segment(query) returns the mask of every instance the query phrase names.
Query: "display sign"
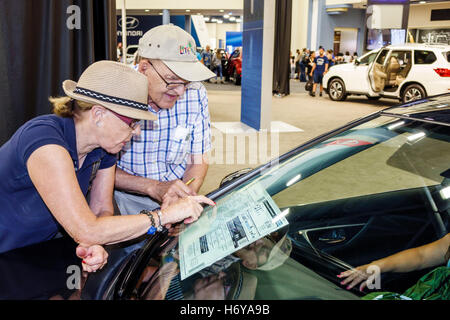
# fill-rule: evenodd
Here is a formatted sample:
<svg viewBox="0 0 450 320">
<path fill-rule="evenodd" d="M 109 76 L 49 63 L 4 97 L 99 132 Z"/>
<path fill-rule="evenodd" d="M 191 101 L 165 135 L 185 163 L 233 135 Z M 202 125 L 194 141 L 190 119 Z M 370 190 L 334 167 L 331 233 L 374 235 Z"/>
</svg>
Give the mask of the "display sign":
<svg viewBox="0 0 450 320">
<path fill-rule="evenodd" d="M 196 273 L 229 255 L 245 247 L 259 239 L 287 225 L 287 221 L 278 207 L 258 181 L 234 192 L 217 201 L 217 205 L 205 210 L 199 220 L 187 227 L 179 237 L 180 275 L 182 280 Z"/>
</svg>

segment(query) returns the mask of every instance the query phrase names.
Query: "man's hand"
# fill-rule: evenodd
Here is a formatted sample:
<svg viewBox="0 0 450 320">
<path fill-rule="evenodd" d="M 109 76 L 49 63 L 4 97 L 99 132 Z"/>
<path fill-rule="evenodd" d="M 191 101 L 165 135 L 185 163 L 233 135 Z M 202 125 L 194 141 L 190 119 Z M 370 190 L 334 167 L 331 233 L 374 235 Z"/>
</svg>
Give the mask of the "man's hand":
<svg viewBox="0 0 450 320">
<path fill-rule="evenodd" d="M 151 191 L 149 190 L 148 194 L 156 199 L 162 203 L 162 208 L 166 207 L 171 204 L 175 202 L 179 199 L 184 198 L 190 196 L 195 196 L 197 195 L 190 187 L 185 185 L 181 180 L 172 180 L 174 181 L 163 182 L 159 181 L 153 186 Z"/>
<path fill-rule="evenodd" d="M 83 271 L 90 272 L 95 272 L 98 270 L 102 269 L 107 262 L 108 254 L 101 245 L 95 245 L 87 247 L 80 244 L 76 249 L 76 253 L 79 258 L 83 259 L 82 264 Z"/>
</svg>

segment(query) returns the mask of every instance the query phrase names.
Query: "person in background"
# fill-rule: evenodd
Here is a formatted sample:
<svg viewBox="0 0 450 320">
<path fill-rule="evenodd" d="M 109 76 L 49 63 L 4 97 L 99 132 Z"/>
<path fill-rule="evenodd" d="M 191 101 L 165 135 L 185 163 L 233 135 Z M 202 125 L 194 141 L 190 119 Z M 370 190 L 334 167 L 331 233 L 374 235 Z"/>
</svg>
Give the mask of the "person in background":
<svg viewBox="0 0 450 320">
<path fill-rule="evenodd" d="M 122 44 L 120 41 L 117 46 L 117 61 L 120 62 L 122 61 L 122 57 L 123 53 L 122 48 Z"/>
<path fill-rule="evenodd" d="M 308 53 L 306 48 L 303 48 L 299 58 L 299 81 L 301 82 L 305 82 L 307 81 L 306 74 L 307 58 L 308 60 L 309 53 Z"/>
<path fill-rule="evenodd" d="M 322 96 L 323 94 L 323 83 L 322 85 L 323 75 L 325 75 L 328 71 L 328 66 L 329 64 L 328 59 L 324 53 L 324 48 L 320 46 L 319 51 L 319 56 L 315 57 L 313 66 L 310 75 L 314 77 L 314 83 L 312 91 L 309 94 L 314 97 L 317 86 L 317 84 L 320 84 L 320 91 L 319 95 Z"/>
<path fill-rule="evenodd" d="M 336 59 L 333 53 L 333 50 L 329 49 L 328 51 L 327 49 L 327 57 L 329 61 L 329 64 L 328 69 L 333 66 L 336 62 Z"/>
<path fill-rule="evenodd" d="M 295 79 L 299 79 L 300 77 L 300 69 L 301 55 L 302 55 L 299 49 L 297 49 L 294 61 L 295 67 L 294 74 L 295 72 Z"/>
<path fill-rule="evenodd" d="M 215 80 L 217 84 L 217 77 L 220 76 L 220 82 L 224 83 L 222 69 L 222 54 L 220 49 L 217 49 L 216 53 L 213 55 L 212 60 L 212 70 L 216 75 Z"/>
<path fill-rule="evenodd" d="M 295 57 L 291 57 L 290 62 L 290 77 L 291 79 L 295 79 L 296 77 L 296 68 L 297 68 L 296 66 L 297 64 L 295 60 Z"/>
<path fill-rule="evenodd" d="M 358 56 L 357 52 L 354 52 L 352 57 L 351 62 L 354 62 L 358 57 Z"/>
<path fill-rule="evenodd" d="M 350 63 L 351 61 L 351 57 L 349 51 L 346 51 L 343 57 L 344 63 Z"/>
<path fill-rule="evenodd" d="M 308 55 L 306 58 L 306 73 L 308 76 L 308 81 L 312 81 L 313 79 L 312 73 L 311 72 L 314 64 L 314 60 L 316 55 L 315 51 L 310 51 L 309 57 Z"/>
<path fill-rule="evenodd" d="M 207 68 L 211 70 L 211 66 L 212 58 L 211 50 L 209 45 L 207 45 L 205 49 L 201 54 L 203 63 Z"/>
<path fill-rule="evenodd" d="M 378 267 L 381 273 L 392 272 L 409 272 L 442 265 L 446 265 L 442 270 L 444 275 L 443 280 L 450 279 L 450 233 L 447 233 L 444 237 L 431 243 L 418 247 L 402 251 L 393 255 L 386 257 L 341 273 L 337 277 L 342 279 L 341 285 L 346 285 L 348 290 L 359 284 L 359 290 L 362 291 L 367 287 L 367 280 L 373 274 L 367 271 L 372 266 Z M 427 291 L 438 290 L 440 286 L 436 283 L 432 286 L 427 286 Z M 405 291 L 404 296 L 408 297 L 408 295 L 414 296 L 416 293 L 414 289 Z M 444 293 L 443 299 L 450 299 L 450 289 L 447 289 Z M 430 277 L 435 281 L 439 280 L 439 277 Z M 426 275 L 422 278 L 428 278 Z"/>
</svg>

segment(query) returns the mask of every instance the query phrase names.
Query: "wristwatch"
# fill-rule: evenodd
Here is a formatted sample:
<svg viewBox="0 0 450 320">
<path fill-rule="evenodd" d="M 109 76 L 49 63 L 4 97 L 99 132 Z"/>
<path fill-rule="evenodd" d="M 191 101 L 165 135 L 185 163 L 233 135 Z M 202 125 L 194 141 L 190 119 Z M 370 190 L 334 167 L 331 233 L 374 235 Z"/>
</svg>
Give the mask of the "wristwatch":
<svg viewBox="0 0 450 320">
<path fill-rule="evenodd" d="M 149 211 L 144 209 L 140 211 L 140 214 L 144 214 L 148 216 L 151 222 L 151 225 L 148 231 L 147 230 L 147 234 L 152 235 L 157 231 L 159 231 L 159 226 L 157 229 L 156 225 L 152 212 Z"/>
</svg>

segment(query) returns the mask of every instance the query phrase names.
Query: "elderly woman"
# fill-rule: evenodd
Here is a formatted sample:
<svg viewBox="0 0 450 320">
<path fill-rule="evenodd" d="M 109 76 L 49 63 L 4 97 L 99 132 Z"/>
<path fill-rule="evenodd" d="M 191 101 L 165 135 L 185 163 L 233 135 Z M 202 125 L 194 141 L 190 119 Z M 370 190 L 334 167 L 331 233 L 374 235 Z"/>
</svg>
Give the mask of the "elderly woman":
<svg viewBox="0 0 450 320">
<path fill-rule="evenodd" d="M 122 216 L 113 216 L 113 195 L 116 155 L 133 136 L 140 134 L 139 119 L 154 120 L 154 116 L 147 110 L 148 84 L 145 76 L 122 64 L 110 61 L 100 61 L 89 66 L 82 74 L 78 83 L 69 80 L 63 81 L 63 89 L 68 97 L 49 99 L 53 104 L 55 115 L 46 115 L 35 118 L 24 124 L 0 149 L 0 253 L 54 238 L 62 227 L 78 244 L 77 255 L 83 259 L 83 268 L 87 271 L 95 271 L 103 267 L 107 258 L 106 251 L 100 246 L 129 240 L 145 234 L 153 234 L 163 226 L 179 222 L 191 223 L 197 219 L 203 210 L 201 203 L 215 205 L 212 201 L 203 196 L 186 197 L 161 211 L 145 211 L 141 214 Z M 85 200 L 89 192 L 89 203 Z"/>
</svg>

